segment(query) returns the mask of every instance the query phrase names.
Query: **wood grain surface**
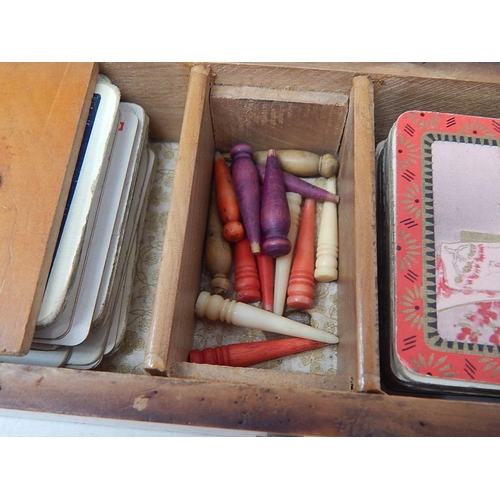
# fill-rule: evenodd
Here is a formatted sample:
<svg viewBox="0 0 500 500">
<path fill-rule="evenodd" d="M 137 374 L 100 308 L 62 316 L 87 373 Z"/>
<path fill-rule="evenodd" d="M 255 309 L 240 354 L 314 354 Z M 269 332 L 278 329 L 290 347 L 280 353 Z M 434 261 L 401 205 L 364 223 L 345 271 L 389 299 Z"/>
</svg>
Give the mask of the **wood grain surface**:
<svg viewBox="0 0 500 500">
<path fill-rule="evenodd" d="M 338 182 L 338 190 L 341 200 L 338 207 L 339 227 L 339 275 L 338 284 L 339 338 L 338 369 L 340 374 L 353 376 L 355 390 L 365 392 L 380 391 L 380 380 L 378 350 L 377 269 L 376 252 L 375 179 L 374 143 L 373 128 L 374 119 L 373 88 L 370 80 L 362 75 L 354 78 L 349 107 L 349 112 L 340 153 L 340 168 Z"/>
<path fill-rule="evenodd" d="M 157 63 L 101 62 L 99 66 L 100 72 L 107 75 L 120 90 L 123 102 L 139 102 L 144 108 L 150 120 L 149 134 L 151 140 L 160 140 L 172 142 L 178 142 L 182 125 L 188 85 L 192 64 L 188 63 Z"/>
<path fill-rule="evenodd" d="M 271 434 L 309 436 L 500 436 L 499 405 L 494 403 L 446 400 L 379 394 L 356 393 L 285 384 L 262 383 L 257 385 L 236 380 L 232 382 L 170 378 L 115 373 L 81 372 L 60 368 L 30 367 L 0 364 L 0 407 L 6 409 L 19 409 L 21 399 L 23 410 L 128 421 L 154 422 L 227 429 L 267 432 Z"/>
<path fill-rule="evenodd" d="M 235 143 L 243 140 L 252 145 L 254 151 L 273 149 L 301 149 L 314 152 L 318 154 L 336 153 L 340 142 L 347 111 L 348 95 L 332 92 L 317 92 L 282 89 L 273 89 L 245 86 L 214 85 L 211 90 L 211 106 L 215 140 L 219 150 L 226 154 Z"/>
<path fill-rule="evenodd" d="M 27 353 L 33 337 L 37 317 L 52 258 L 92 96 L 97 67 L 90 63 L 2 63 L 0 69 L 0 206 L 0 352 L 4 355 L 18 355 Z"/>
<path fill-rule="evenodd" d="M 192 68 L 184 120 L 180 140 L 171 200 L 164 242 L 164 249 L 158 277 L 157 292 L 153 306 L 150 335 L 147 342 L 144 365 L 145 370 L 153 374 L 166 374 L 169 363 L 167 359 L 186 360 L 193 341 L 195 320 L 194 307 L 198 293 L 207 216 L 207 212 L 215 152 L 209 108 L 209 93 L 210 71 L 201 66 Z"/>
</svg>

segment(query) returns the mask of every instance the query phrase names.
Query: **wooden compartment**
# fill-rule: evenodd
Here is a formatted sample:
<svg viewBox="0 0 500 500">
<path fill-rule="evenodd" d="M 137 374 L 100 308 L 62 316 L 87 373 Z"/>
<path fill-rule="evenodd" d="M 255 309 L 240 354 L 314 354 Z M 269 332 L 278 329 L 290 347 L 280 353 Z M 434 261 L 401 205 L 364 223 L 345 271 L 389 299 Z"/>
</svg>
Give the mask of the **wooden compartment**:
<svg viewBox="0 0 500 500">
<path fill-rule="evenodd" d="M 374 222 L 374 178 L 373 95 L 371 82 L 364 76 L 355 77 L 351 85 L 341 92 L 335 91 L 298 90 L 228 85 L 211 80 L 210 70 L 201 66 L 192 69 L 165 241 L 165 249 L 153 314 L 153 326 L 146 355 L 146 369 L 151 373 L 198 379 L 244 381 L 259 384 L 265 375 L 270 386 L 284 379 L 298 385 L 315 383 L 323 387 L 362 391 L 376 391 L 380 389 L 377 352 L 376 299 L 376 264 Z M 263 376 L 258 370 L 207 366 L 186 363 L 188 352 L 193 346 L 194 321 L 194 304 L 200 290 L 201 262 L 215 149 L 227 154 L 233 143 L 245 139 L 257 150 L 275 148 L 309 150 L 321 155 L 330 152 L 339 153 L 341 166 L 338 181 L 338 191 L 342 201 L 339 205 L 339 251 L 338 334 L 341 339 L 338 349 L 338 376 L 310 377 L 303 374 L 297 375 L 268 372 Z M 355 239 L 361 237 L 366 244 L 356 246 Z"/>
<path fill-rule="evenodd" d="M 381 390 L 378 345 L 374 171 L 374 148 L 400 113 L 411 108 L 500 116 L 500 71 L 493 65 L 469 65 L 353 64 L 207 64 L 195 66 L 177 63 L 152 64 L 102 63 L 99 68 L 122 90 L 123 98 L 142 105 L 151 118 L 151 139 L 180 141 L 175 178 L 146 361 L 150 376 L 24 366 L 5 363 L 0 365 L 0 408 L 125 420 L 201 426 L 269 432 L 273 434 L 351 436 L 364 435 L 500 435 L 500 410 L 496 402 L 451 400 L 389 395 Z M 338 181 L 339 203 L 338 362 L 337 375 L 328 376 L 190 364 L 185 361 L 193 340 L 194 304 L 200 290 L 200 274 L 214 149 L 227 150 L 234 141 L 243 139 L 253 144 L 254 148 L 287 147 L 310 149 L 318 153 L 338 151 L 341 166 Z"/>
</svg>

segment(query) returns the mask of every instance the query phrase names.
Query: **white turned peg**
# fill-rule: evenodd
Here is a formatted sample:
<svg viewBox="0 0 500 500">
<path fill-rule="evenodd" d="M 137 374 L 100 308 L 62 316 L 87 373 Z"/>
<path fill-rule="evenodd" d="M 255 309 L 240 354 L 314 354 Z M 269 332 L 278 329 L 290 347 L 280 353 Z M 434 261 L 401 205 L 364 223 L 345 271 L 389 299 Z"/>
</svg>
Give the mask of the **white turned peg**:
<svg viewBox="0 0 500 500">
<path fill-rule="evenodd" d="M 326 154 L 321 156 L 312 152 L 301 150 L 276 150 L 276 151 L 282 170 L 293 174 L 300 177 L 307 177 L 320 175 L 324 177 L 329 178 L 337 174 L 339 166 L 337 158 L 331 154 Z M 258 165 L 265 165 L 267 155 L 267 151 L 257 151 L 253 153 L 253 160 Z"/>
<path fill-rule="evenodd" d="M 276 258 L 275 263 L 274 297 L 273 304 L 273 312 L 279 315 L 283 315 L 285 304 L 291 267 L 298 231 L 300 217 L 302 197 L 298 194 L 293 192 L 287 192 L 286 194 L 290 212 L 290 228 L 288 234 L 288 238 L 292 245 L 290 252 L 286 255 Z"/>
<path fill-rule="evenodd" d="M 338 219 L 337 204 L 329 202 L 324 202 L 322 210 L 320 226 L 318 234 L 318 240 L 316 254 L 315 271 L 314 276 L 317 282 L 330 282 L 338 279 Z M 326 180 L 326 184 L 325 189 L 331 193 L 336 194 L 336 178 L 333 177 Z"/>
<path fill-rule="evenodd" d="M 296 337 L 313 340 L 330 344 L 335 344 L 339 342 L 338 337 L 332 334 L 292 320 L 254 306 L 233 300 L 225 299 L 219 295 L 212 295 L 208 292 L 202 291 L 199 295 L 195 305 L 195 314 L 201 318 L 206 317 L 211 320 L 220 320 L 232 325 L 239 326 Z"/>
</svg>

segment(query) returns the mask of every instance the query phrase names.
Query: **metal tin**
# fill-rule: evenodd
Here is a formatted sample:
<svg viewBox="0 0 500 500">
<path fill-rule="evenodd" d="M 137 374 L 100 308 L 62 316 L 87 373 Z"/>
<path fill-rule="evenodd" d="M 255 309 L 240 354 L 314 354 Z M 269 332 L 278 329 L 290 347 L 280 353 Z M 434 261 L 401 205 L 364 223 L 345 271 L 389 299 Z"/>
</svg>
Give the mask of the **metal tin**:
<svg viewBox="0 0 500 500">
<path fill-rule="evenodd" d="M 378 192 L 378 227 L 382 346 L 381 360 L 386 377 L 394 387 L 423 391 L 497 394 L 500 389 L 500 191 L 500 119 L 410 110 L 399 117 L 386 140 L 377 146 Z"/>
</svg>

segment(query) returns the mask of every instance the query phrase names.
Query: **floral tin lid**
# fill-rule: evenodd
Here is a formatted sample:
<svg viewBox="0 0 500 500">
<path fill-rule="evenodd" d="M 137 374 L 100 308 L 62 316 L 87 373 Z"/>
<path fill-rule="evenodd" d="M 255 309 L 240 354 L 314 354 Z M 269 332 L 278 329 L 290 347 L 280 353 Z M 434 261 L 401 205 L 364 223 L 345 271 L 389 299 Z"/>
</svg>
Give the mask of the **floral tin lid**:
<svg viewBox="0 0 500 500">
<path fill-rule="evenodd" d="M 387 346 L 390 353 L 387 362 L 394 377 L 406 387 L 460 391 L 468 393 L 500 391 L 500 191 L 500 119 L 417 111 L 411 111 L 400 115 L 386 141 L 378 146 L 379 186 L 379 207 L 383 221 L 379 224 L 381 247 L 381 302 L 386 306 L 385 319 L 380 323 L 386 332 Z"/>
</svg>

